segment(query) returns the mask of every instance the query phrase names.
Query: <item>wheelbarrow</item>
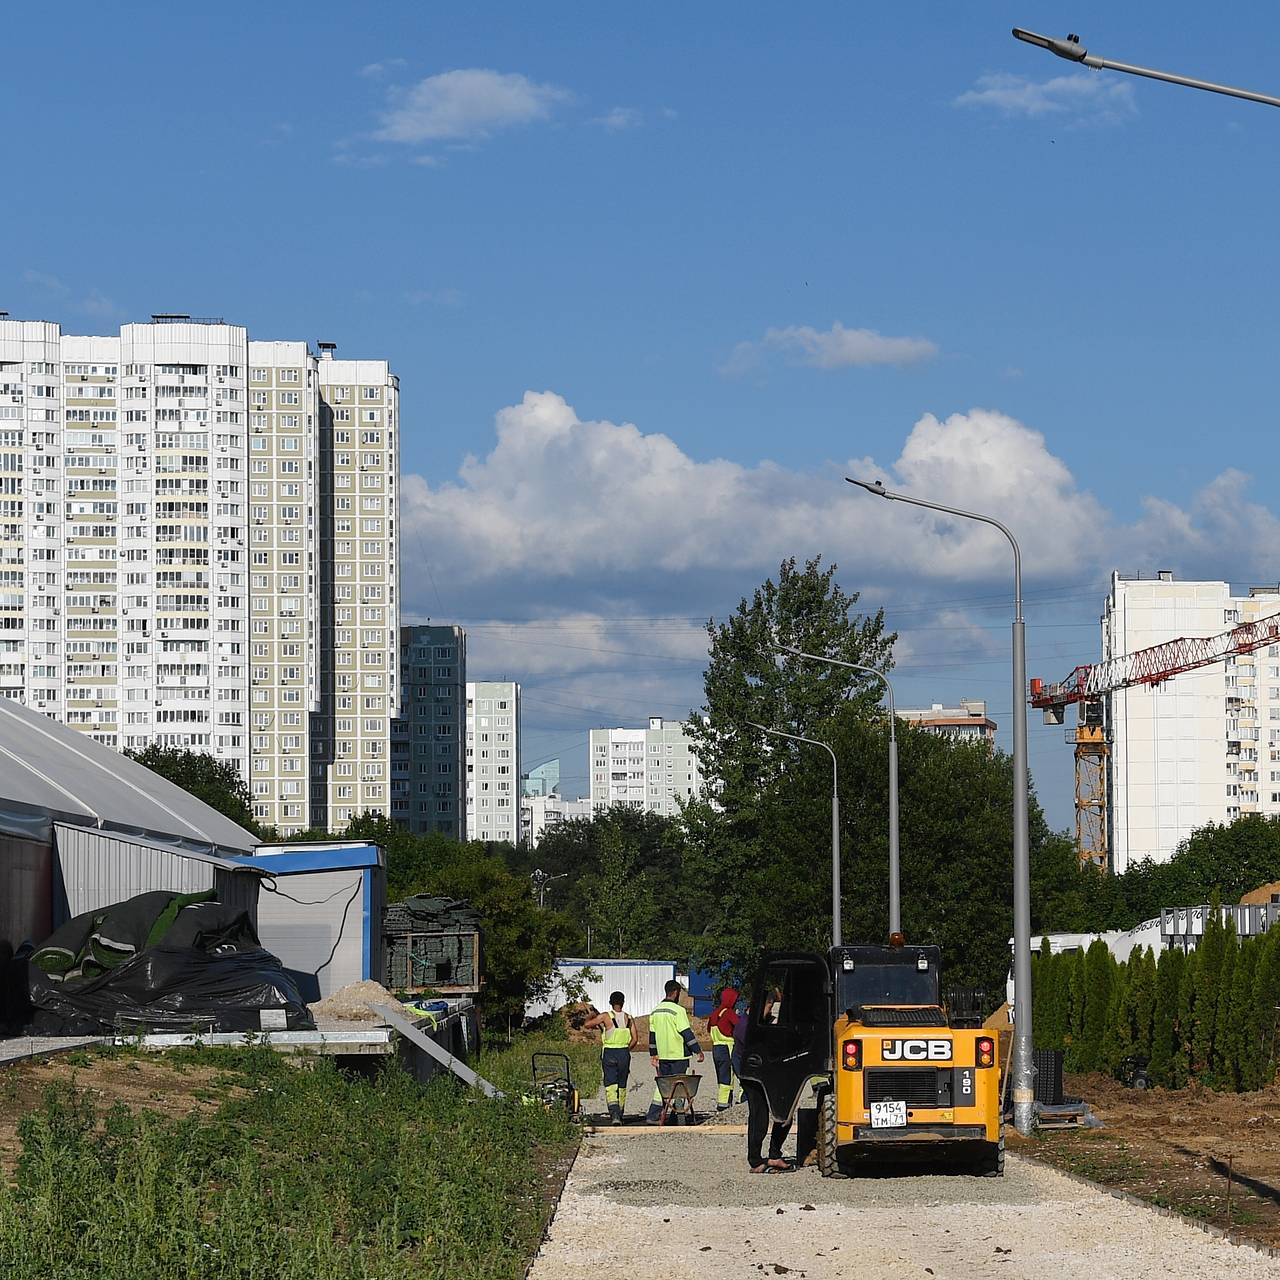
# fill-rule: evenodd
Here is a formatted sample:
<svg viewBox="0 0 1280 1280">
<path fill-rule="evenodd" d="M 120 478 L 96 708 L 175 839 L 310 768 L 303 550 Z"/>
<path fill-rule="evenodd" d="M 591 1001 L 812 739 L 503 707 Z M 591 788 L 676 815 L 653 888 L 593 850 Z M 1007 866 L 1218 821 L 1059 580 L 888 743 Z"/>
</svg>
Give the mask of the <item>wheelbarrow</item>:
<svg viewBox="0 0 1280 1280">
<path fill-rule="evenodd" d="M 693 1101 L 697 1094 L 701 1077 L 693 1072 L 676 1075 L 656 1076 L 655 1083 L 661 1098 L 662 1108 L 658 1122 L 659 1126 L 665 1125 L 669 1118 L 682 1117 L 684 1125 L 698 1124 Z"/>
</svg>

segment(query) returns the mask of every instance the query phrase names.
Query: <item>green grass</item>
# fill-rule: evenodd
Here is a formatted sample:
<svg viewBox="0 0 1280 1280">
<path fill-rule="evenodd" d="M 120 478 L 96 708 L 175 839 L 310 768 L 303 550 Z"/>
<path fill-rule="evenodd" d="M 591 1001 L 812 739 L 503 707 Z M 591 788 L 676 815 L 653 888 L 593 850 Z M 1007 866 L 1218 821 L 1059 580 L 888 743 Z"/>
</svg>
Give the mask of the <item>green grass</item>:
<svg viewBox="0 0 1280 1280">
<path fill-rule="evenodd" d="M 148 1113 L 130 1115 L 122 1106 L 101 1113 L 89 1095 L 62 1084 L 49 1087 L 42 1107 L 21 1122 L 23 1149 L 13 1187 L 0 1186 L 0 1275 L 7 1280 L 133 1280 L 144 1275 L 185 1280 L 481 1280 L 521 1277 L 546 1220 L 547 1165 L 575 1141 L 566 1117 L 515 1101 L 487 1100 L 442 1078 L 423 1088 L 393 1067 L 372 1081 L 345 1077 L 323 1058 L 300 1070 L 266 1049 L 190 1051 L 173 1065 L 212 1064 L 240 1090 L 212 1116 L 171 1119 Z M 531 1044 L 521 1044 L 478 1063 L 502 1084 L 526 1084 Z M 583 1090 L 594 1090 L 599 1074 L 588 1049 L 573 1054 Z"/>
</svg>

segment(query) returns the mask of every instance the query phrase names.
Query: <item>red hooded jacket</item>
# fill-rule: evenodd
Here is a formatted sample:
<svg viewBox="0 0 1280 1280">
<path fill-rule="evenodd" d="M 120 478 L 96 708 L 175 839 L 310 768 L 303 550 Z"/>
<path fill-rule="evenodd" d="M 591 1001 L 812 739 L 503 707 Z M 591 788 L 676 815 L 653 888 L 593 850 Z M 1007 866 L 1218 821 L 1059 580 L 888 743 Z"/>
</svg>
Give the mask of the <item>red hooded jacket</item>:
<svg viewBox="0 0 1280 1280">
<path fill-rule="evenodd" d="M 719 1007 L 712 1012 L 708 1019 L 708 1029 L 715 1028 L 728 1038 L 732 1036 L 739 1019 L 734 1007 L 739 997 L 739 991 L 730 987 L 724 989 L 721 994 Z"/>
</svg>

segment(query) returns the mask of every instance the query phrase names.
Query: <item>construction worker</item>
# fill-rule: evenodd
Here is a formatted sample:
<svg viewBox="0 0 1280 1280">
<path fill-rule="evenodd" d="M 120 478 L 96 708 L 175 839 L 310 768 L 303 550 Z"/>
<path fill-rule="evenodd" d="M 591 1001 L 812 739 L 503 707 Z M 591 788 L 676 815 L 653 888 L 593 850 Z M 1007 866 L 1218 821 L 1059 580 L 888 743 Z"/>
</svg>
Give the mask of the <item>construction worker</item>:
<svg viewBox="0 0 1280 1280">
<path fill-rule="evenodd" d="M 706 1060 L 693 1032 L 687 1012 L 679 1002 L 682 985 L 673 979 L 665 984 L 663 1001 L 659 1003 L 650 1015 L 649 1050 L 651 1063 L 657 1076 L 683 1075 L 688 1072 L 690 1059 L 694 1054 L 700 1064 Z M 645 1120 L 650 1124 L 658 1124 L 662 1111 L 662 1095 L 655 1082 L 653 1098 Z"/>
<path fill-rule="evenodd" d="M 734 1088 L 739 1084 L 732 1065 L 734 1030 L 740 1018 L 735 1009 L 739 994 L 735 988 L 727 987 L 721 992 L 718 1006 L 708 1017 L 708 1026 L 712 1047 L 712 1055 L 718 1083 L 717 1110 L 723 1111 L 732 1104 Z"/>
<path fill-rule="evenodd" d="M 624 1010 L 625 994 L 615 990 L 610 996 L 610 1011 L 599 1014 L 584 1024 L 585 1029 L 601 1029 L 602 1067 L 606 1101 L 612 1124 L 616 1126 L 623 1124 L 632 1051 L 637 1047 L 637 1036 L 634 1021 Z"/>
</svg>

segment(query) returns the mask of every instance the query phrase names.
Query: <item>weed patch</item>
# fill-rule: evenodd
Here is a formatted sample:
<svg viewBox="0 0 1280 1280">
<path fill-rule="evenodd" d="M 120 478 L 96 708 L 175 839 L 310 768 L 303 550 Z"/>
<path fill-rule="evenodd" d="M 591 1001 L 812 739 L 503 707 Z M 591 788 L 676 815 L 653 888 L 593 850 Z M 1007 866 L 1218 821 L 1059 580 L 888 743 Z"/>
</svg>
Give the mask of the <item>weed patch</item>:
<svg viewBox="0 0 1280 1280">
<path fill-rule="evenodd" d="M 520 1278 L 541 1234 L 547 1211 L 546 1174 L 576 1140 L 564 1116 L 512 1101 L 487 1100 L 444 1078 L 424 1087 L 393 1066 L 372 1080 L 349 1078 L 323 1058 L 301 1070 L 266 1049 L 185 1050 L 173 1066 L 207 1068 L 236 1090 L 215 1112 L 174 1117 L 101 1105 L 70 1082 L 54 1082 L 18 1126 L 22 1147 L 13 1186 L 0 1185 L 0 1274 L 8 1280 L 127 1280 L 146 1275 L 188 1280 L 480 1280 Z M 482 1067 L 515 1086 L 528 1076 L 528 1047 L 487 1057 Z M 584 1056 L 580 1088 L 595 1088 L 591 1061 Z"/>
</svg>

